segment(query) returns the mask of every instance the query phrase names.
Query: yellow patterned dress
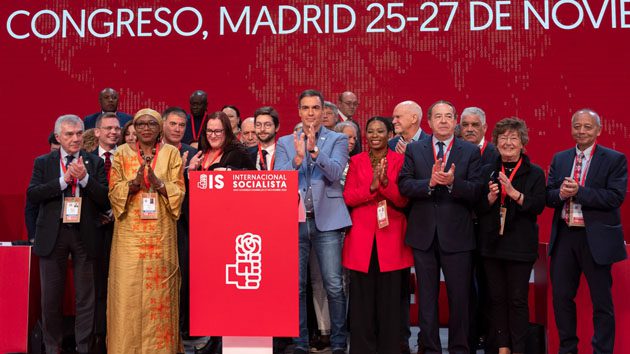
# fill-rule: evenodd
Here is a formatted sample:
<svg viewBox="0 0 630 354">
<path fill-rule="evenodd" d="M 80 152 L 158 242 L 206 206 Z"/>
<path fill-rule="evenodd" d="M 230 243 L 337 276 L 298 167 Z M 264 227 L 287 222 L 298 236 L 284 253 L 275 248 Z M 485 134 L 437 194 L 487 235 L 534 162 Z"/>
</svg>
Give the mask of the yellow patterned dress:
<svg viewBox="0 0 630 354">
<path fill-rule="evenodd" d="M 164 182 L 168 197 L 158 194 L 158 220 L 144 220 L 140 218 L 142 195 L 147 189 L 143 182 L 141 191 L 128 198 L 128 182 L 134 179 L 140 165 L 138 153 L 125 143 L 116 152 L 111 170 L 109 196 L 115 220 L 108 284 L 107 323 L 107 349 L 109 354 L 171 353 L 184 352 L 179 333 L 179 292 L 181 280 L 178 264 L 176 221 L 179 217 L 185 192 L 183 175 L 181 171 L 182 161 L 176 148 L 169 145 L 160 146 L 154 166 L 155 175 Z"/>
</svg>

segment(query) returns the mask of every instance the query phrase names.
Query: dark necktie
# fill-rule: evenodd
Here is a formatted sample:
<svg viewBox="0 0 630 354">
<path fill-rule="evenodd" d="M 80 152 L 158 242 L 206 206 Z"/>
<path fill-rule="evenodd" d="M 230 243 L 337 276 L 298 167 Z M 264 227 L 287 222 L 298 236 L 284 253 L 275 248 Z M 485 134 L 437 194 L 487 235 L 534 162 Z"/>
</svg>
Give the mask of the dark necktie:
<svg viewBox="0 0 630 354">
<path fill-rule="evenodd" d="M 444 143 L 440 141 L 437 142 L 438 147 L 438 151 L 437 156 L 438 159 L 443 159 L 444 157 Z"/>
<path fill-rule="evenodd" d="M 261 170 L 267 170 L 267 167 L 266 158 L 269 152 L 263 149 L 261 151 L 262 157 L 259 162 L 260 171 Z"/>
<path fill-rule="evenodd" d="M 64 191 L 64 196 L 69 197 L 73 197 L 72 190 L 75 182 L 74 178 L 72 181 L 67 187 Z M 66 169 L 67 169 L 75 157 L 72 155 L 67 155 L 66 158 Z"/>
<path fill-rule="evenodd" d="M 111 156 L 111 152 L 108 151 L 104 153 L 105 160 L 104 161 L 105 167 L 105 171 L 108 182 L 109 180 L 109 179 L 111 167 L 112 166 L 110 156 Z"/>
</svg>

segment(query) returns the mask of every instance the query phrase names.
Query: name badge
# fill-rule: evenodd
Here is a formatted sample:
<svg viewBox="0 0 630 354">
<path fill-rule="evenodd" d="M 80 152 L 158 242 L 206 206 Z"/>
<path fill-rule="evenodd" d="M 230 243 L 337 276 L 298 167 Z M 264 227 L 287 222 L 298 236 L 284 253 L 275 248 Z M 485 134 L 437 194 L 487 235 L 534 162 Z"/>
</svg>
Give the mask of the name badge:
<svg viewBox="0 0 630 354">
<path fill-rule="evenodd" d="M 377 212 L 378 227 L 381 229 L 389 225 L 388 217 L 387 212 L 387 204 L 386 200 L 383 200 L 378 203 Z"/>
<path fill-rule="evenodd" d="M 63 223 L 79 223 L 81 214 L 81 197 L 65 197 L 64 199 L 62 215 L 63 215 Z"/>
<path fill-rule="evenodd" d="M 152 192 L 148 193 L 142 193 L 141 204 L 142 202 L 141 209 L 141 219 L 149 219 L 147 220 L 157 219 L 158 208 L 157 203 L 157 193 Z"/>
<path fill-rule="evenodd" d="M 500 209 L 500 226 L 499 235 L 502 236 L 504 232 L 504 229 L 506 220 L 507 210 L 505 207 L 501 206 Z"/>
<path fill-rule="evenodd" d="M 574 202 L 572 198 L 569 201 L 569 206 L 568 213 L 569 211 L 568 220 L 568 226 L 573 227 L 585 227 L 582 210 L 581 208 L 581 204 Z"/>
</svg>

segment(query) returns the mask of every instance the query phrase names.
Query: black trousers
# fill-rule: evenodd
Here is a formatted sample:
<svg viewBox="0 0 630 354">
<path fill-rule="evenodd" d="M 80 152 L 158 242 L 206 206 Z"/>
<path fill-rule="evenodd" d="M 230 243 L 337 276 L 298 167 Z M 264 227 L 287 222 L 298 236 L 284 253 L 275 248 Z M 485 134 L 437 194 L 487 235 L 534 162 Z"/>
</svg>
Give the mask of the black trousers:
<svg viewBox="0 0 630 354">
<path fill-rule="evenodd" d="M 104 230 L 102 239 L 98 239 L 96 243 L 96 256 L 94 260 L 95 292 L 96 290 L 95 319 L 94 335 L 106 336 L 106 318 L 107 296 L 109 261 L 110 257 L 113 232 L 113 222 L 102 226 Z"/>
<path fill-rule="evenodd" d="M 577 320 L 575 298 L 579 286 L 581 274 L 584 273 L 589 287 L 593 309 L 593 316 L 594 334 L 592 340 L 593 353 L 613 353 L 615 331 L 614 308 L 612 298 L 612 284 L 611 265 L 602 265 L 595 263 L 586 239 L 586 232 L 584 228 L 569 228 L 564 222 L 560 220 L 557 238 L 551 255 L 550 270 L 552 285 L 553 303 L 554 311 L 560 342 L 559 354 L 572 353 L 577 353 L 578 343 L 576 332 L 576 326 Z"/>
<path fill-rule="evenodd" d="M 405 272 L 402 270 L 386 272 L 380 272 L 375 244 L 374 243 L 368 274 L 350 270 L 350 297 L 349 301 L 350 311 L 350 354 L 393 354 L 400 353 L 400 336 L 401 308 L 400 301 L 402 285 L 403 279 Z"/>
<path fill-rule="evenodd" d="M 524 262 L 483 257 L 487 283 L 487 291 L 490 301 L 490 327 L 487 347 L 493 348 L 508 347 L 515 353 L 524 353 L 529 322 L 528 295 L 529 279 L 534 262 Z"/>
<path fill-rule="evenodd" d="M 449 339 L 448 347 L 449 353 L 469 353 L 469 320 L 470 312 L 469 303 L 471 276 L 472 252 L 468 251 L 464 252 L 451 253 L 445 252 L 441 249 L 436 235 L 431 247 L 425 251 L 417 249 L 413 250 L 416 273 L 419 290 L 419 320 L 421 341 L 426 349 L 425 354 L 441 354 L 442 350 L 439 334 L 439 313 L 438 304 L 440 281 L 440 268 L 445 276 L 449 307 Z"/>
<path fill-rule="evenodd" d="M 76 316 L 75 321 L 75 338 L 78 352 L 88 352 L 94 327 L 95 305 L 94 261 L 88 254 L 80 237 L 80 233 L 76 225 L 61 224 L 56 244 L 50 256 L 40 258 L 41 301 L 42 305 L 43 329 L 43 337 L 47 353 L 56 353 L 60 351 L 63 337 L 62 328 L 63 317 L 62 308 L 65 284 L 68 257 L 71 253 L 74 270 Z"/>
</svg>

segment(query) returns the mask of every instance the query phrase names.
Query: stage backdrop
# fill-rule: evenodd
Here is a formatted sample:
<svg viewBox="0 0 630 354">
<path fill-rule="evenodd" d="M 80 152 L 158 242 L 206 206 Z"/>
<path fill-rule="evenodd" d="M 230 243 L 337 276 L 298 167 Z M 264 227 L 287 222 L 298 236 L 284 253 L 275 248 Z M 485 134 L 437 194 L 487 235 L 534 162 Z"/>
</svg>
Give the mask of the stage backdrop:
<svg viewBox="0 0 630 354">
<path fill-rule="evenodd" d="M 219 2 L 193 0 L 171 1 L 93 1 L 89 2 L 61 1 L 3 1 L 0 7 L 0 95 L 5 125 L 0 145 L 4 168 L 0 178 L 0 222 L 3 239 L 24 238 L 23 214 L 24 196 L 35 157 L 47 151 L 46 139 L 56 117 L 69 112 L 84 116 L 99 111 L 98 92 L 108 86 L 120 91 L 120 110 L 132 113 L 146 106 L 161 110 L 170 105 L 187 106 L 190 92 L 199 88 L 209 92 L 209 111 L 227 104 L 238 105 L 244 117 L 250 116 L 257 107 L 270 104 L 280 111 L 281 133 L 288 133 L 297 121 L 297 95 L 306 88 L 318 88 L 334 103 L 341 91 L 352 90 L 360 99 L 357 115 L 361 124 L 372 115 L 390 115 L 396 103 L 409 99 L 417 101 L 425 109 L 438 98 L 452 101 L 460 111 L 467 106 L 480 106 L 487 112 L 490 126 L 503 117 L 517 116 L 526 120 L 530 128 L 530 142 L 527 148 L 534 162 L 547 169 L 553 153 L 571 146 L 570 115 L 579 108 L 590 107 L 602 114 L 604 130 L 598 142 L 629 154 L 627 107 L 630 53 L 630 0 L 425 1 L 392 2 L 293 0 L 282 2 L 237 1 Z M 541 240 L 548 239 L 550 212 L 542 217 Z M 628 202 L 622 209 L 626 226 L 630 223 Z"/>
</svg>

